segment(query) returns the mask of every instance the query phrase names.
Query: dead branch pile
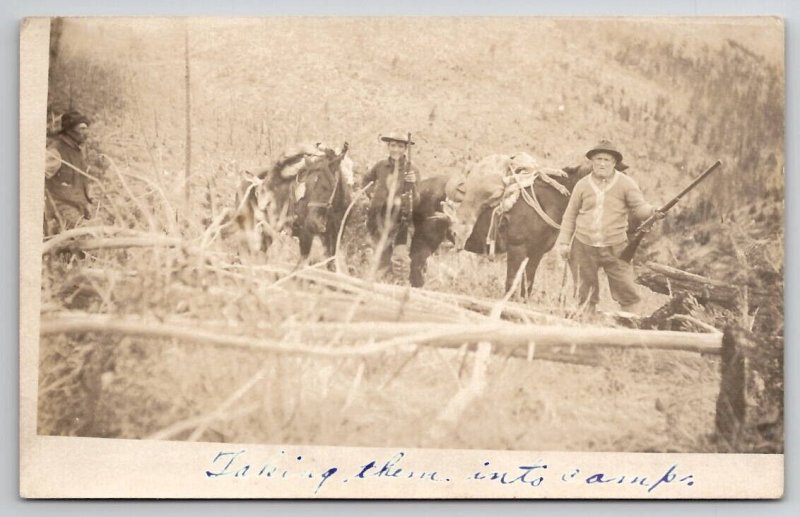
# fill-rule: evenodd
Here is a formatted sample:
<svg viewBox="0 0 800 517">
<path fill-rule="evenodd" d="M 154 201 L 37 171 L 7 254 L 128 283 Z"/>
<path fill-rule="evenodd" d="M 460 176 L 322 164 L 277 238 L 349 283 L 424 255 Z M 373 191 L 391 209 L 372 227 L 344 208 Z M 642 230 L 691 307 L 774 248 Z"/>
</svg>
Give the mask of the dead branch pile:
<svg viewBox="0 0 800 517">
<path fill-rule="evenodd" d="M 717 353 L 721 341 L 717 334 L 619 329 L 578 325 L 575 321 L 555 316 L 504 300 L 498 302 L 469 296 L 448 294 L 381 284 L 321 269 L 318 265 L 299 268 L 277 265 L 248 266 L 223 262 L 208 254 L 202 260 L 180 264 L 173 261 L 171 272 L 180 272 L 183 277 L 203 277 L 200 286 L 181 281 L 176 288 L 181 294 L 217 298 L 219 303 L 225 303 L 224 298 L 253 296 L 261 307 L 312 305 L 311 318 L 303 319 L 300 311 L 289 313 L 289 318 L 260 329 L 258 338 L 241 335 L 246 322 L 229 321 L 210 329 L 207 318 L 182 318 L 182 323 L 169 322 L 169 314 L 155 318 L 116 314 L 92 314 L 83 312 L 44 314 L 41 327 L 42 335 L 91 332 L 184 340 L 183 341 L 266 349 L 274 352 L 349 355 L 374 354 L 388 347 L 424 344 L 434 346 L 454 347 L 486 341 L 502 347 L 513 348 L 534 343 L 545 346 L 583 346 L 655 348 Z M 106 226 L 60 235 L 45 244 L 45 254 L 60 249 L 88 251 L 106 249 L 166 246 L 187 252 L 201 250 L 174 238 L 123 230 L 113 237 L 87 236 L 114 232 Z M 102 282 L 140 281 L 141 277 L 137 271 L 113 271 L 87 268 L 81 273 Z M 326 341 L 369 345 L 356 349 L 331 349 L 307 348 L 311 344 L 324 346 Z"/>
<path fill-rule="evenodd" d="M 69 231 L 46 241 L 41 328 L 44 365 L 65 355 L 79 357 L 69 375 L 77 375 L 86 391 L 84 415 L 71 423 L 46 421 L 64 392 L 64 365 L 41 369 L 46 396 L 40 402 L 44 429 L 75 425 L 71 432 L 86 435 L 130 435 L 102 409 L 119 363 L 138 353 L 154 360 L 149 370 L 165 368 L 177 347 L 208 350 L 208 358 L 237 354 L 260 367 L 244 382 L 223 390 L 228 397 L 200 414 L 188 408 L 166 410 L 163 417 L 131 425 L 139 436 L 209 438 L 217 421 L 249 415 L 259 406 L 236 407 L 254 385 L 278 375 L 276 358 L 294 361 L 296 369 L 327 361 L 353 366 L 352 380 L 343 395 L 342 413 L 354 404 L 375 360 L 387 374 L 380 384 L 386 386 L 414 364 L 414 358 L 433 355 L 450 373 L 459 388 L 434 419 L 424 444 L 435 445 L 447 440 L 467 409 L 484 393 L 493 358 L 541 359 L 579 364 L 598 364 L 597 348 L 685 351 L 718 355 L 722 336 L 717 332 L 697 333 L 588 326 L 505 298 L 500 301 L 379 283 L 324 269 L 332 260 L 304 267 L 282 263 L 248 264 L 227 252 L 215 251 L 206 235 L 193 240 L 125 228 L 101 226 Z M 471 359 L 473 369 L 468 381 L 462 381 L 462 371 Z M 193 372 L 201 367 L 194 363 L 186 366 Z M 284 423 L 295 417 L 283 415 Z"/>
</svg>

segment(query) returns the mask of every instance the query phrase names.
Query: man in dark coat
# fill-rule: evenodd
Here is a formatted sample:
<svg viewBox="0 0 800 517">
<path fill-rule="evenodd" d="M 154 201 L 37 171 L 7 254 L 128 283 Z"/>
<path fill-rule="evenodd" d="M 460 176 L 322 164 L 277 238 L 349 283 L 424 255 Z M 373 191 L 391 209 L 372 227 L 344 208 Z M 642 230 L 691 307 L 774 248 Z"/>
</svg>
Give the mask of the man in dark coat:
<svg viewBox="0 0 800 517">
<path fill-rule="evenodd" d="M 387 143 L 389 157 L 376 163 L 364 178 L 364 185 L 373 182 L 372 195 L 367 218 L 367 229 L 376 246 L 376 253 L 380 253 L 379 269 L 386 271 L 391 271 L 391 259 L 395 244 L 406 246 L 413 208 L 419 201 L 416 185 L 419 173 L 416 167 L 411 164 L 406 155 L 409 146 L 414 144 L 407 136 L 397 133 L 382 136 L 381 140 Z"/>
<path fill-rule="evenodd" d="M 51 235 L 77 226 L 82 219 L 89 219 L 91 215 L 90 206 L 92 201 L 88 192 L 88 179 L 83 173 L 87 173 L 87 166 L 82 145 L 88 137 L 89 120 L 79 112 L 73 111 L 63 115 L 61 121 L 61 130 L 53 141 L 47 146 L 45 174 L 45 233 Z"/>
</svg>

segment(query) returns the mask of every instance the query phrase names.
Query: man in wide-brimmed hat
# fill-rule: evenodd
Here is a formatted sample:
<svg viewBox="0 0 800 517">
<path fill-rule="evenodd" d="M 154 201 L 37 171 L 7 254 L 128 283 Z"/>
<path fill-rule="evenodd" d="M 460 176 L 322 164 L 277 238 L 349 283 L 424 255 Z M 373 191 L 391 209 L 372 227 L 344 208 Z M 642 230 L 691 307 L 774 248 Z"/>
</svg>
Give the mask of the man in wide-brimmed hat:
<svg viewBox="0 0 800 517">
<path fill-rule="evenodd" d="M 90 218 L 91 214 L 90 208 L 91 200 L 88 191 L 87 165 L 82 147 L 88 136 L 90 121 L 78 111 L 70 111 L 61 116 L 61 130 L 46 149 L 45 180 L 45 234 L 54 234 L 77 226 L 81 220 Z"/>
<path fill-rule="evenodd" d="M 376 163 L 364 178 L 364 184 L 374 182 L 367 220 L 367 229 L 376 245 L 382 244 L 381 249 L 376 249 L 376 253 L 380 253 L 379 268 L 386 271 L 391 269 L 391 259 L 395 244 L 404 246 L 408 239 L 409 224 L 413 207 L 418 201 L 418 195 L 415 188 L 418 178 L 418 169 L 411 164 L 406 155 L 409 146 L 414 145 L 409 136 L 396 132 L 381 137 L 381 141 L 387 143 L 389 157 Z"/>
<path fill-rule="evenodd" d="M 629 176 L 620 172 L 624 156 L 613 143 L 607 140 L 602 140 L 585 154 L 592 163 L 592 173 L 578 181 L 572 193 L 562 221 L 557 244 L 558 253 L 563 259 L 568 260 L 578 292 L 580 304 L 590 312 L 594 311 L 599 300 L 598 270 L 603 267 L 608 279 L 611 294 L 625 312 L 638 313 L 640 300 L 634 280 L 634 272 L 631 264 L 618 258 L 627 244 L 628 217 L 631 213 L 637 220 L 643 220 L 652 215 L 664 216 L 647 202 L 635 181 Z"/>
</svg>

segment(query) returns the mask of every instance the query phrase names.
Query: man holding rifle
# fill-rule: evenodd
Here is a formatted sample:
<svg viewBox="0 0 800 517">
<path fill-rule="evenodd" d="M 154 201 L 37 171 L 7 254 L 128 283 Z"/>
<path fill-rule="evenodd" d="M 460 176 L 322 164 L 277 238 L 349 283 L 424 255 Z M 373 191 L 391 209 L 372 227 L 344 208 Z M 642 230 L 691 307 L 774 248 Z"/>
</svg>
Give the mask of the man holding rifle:
<svg viewBox="0 0 800 517">
<path fill-rule="evenodd" d="M 395 245 L 403 248 L 401 252 L 407 256 L 408 248 L 409 225 L 414 207 L 419 201 L 419 195 L 416 189 L 419 171 L 411 162 L 410 151 L 414 143 L 411 139 L 411 133 L 403 134 L 398 132 L 380 137 L 387 145 L 389 157 L 376 163 L 363 179 L 363 185 L 374 183 L 367 219 L 367 230 L 377 247 L 376 252 L 380 254 L 379 269 L 385 273 L 391 271 L 391 259 Z"/>
<path fill-rule="evenodd" d="M 632 264 L 620 257 L 627 247 L 627 231 L 629 213 L 639 220 L 664 218 L 664 213 L 646 202 L 640 189 L 633 179 L 617 170 L 623 159 L 621 152 L 609 140 L 602 140 L 585 155 L 592 163 L 592 173 L 577 182 L 563 217 L 557 243 L 558 255 L 568 261 L 578 293 L 580 305 L 589 313 L 593 313 L 599 300 L 598 270 L 603 267 L 608 279 L 611 295 L 624 312 L 638 313 L 640 300 L 635 283 Z"/>
</svg>

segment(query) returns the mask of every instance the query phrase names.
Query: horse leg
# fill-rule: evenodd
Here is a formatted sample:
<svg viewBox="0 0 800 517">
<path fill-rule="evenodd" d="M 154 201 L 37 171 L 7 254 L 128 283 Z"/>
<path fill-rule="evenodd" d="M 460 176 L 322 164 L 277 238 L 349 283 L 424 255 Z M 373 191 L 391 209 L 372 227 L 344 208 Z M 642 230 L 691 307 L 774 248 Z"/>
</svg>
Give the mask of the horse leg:
<svg viewBox="0 0 800 517">
<path fill-rule="evenodd" d="M 411 249 L 410 277 L 409 280 L 412 287 L 423 287 L 425 282 L 425 273 L 427 260 L 433 251 L 426 242 L 412 238 Z"/>
<path fill-rule="evenodd" d="M 328 231 L 324 234 L 323 239 L 327 258 L 334 257 L 336 253 L 336 246 L 337 232 L 330 231 L 331 225 L 329 221 Z M 336 267 L 335 260 L 328 261 L 327 268 L 331 271 L 335 271 Z"/>
<path fill-rule="evenodd" d="M 522 295 L 524 299 L 532 295 L 533 291 L 532 289 L 537 269 L 544 254 L 540 249 L 529 249 L 528 258 L 528 262 L 526 266 L 525 273 L 526 277 L 524 282 L 522 284 Z"/>
<path fill-rule="evenodd" d="M 508 247 L 507 262 L 507 271 L 505 287 L 506 294 L 512 288 L 515 277 L 523 261 L 527 256 L 527 249 L 524 243 L 509 243 Z M 525 295 L 524 282 L 523 283 L 522 292 L 523 298 Z"/>
<path fill-rule="evenodd" d="M 302 231 L 299 236 L 299 240 L 300 260 L 303 263 L 307 263 L 309 258 L 314 236 L 314 234 L 307 231 Z"/>
</svg>

